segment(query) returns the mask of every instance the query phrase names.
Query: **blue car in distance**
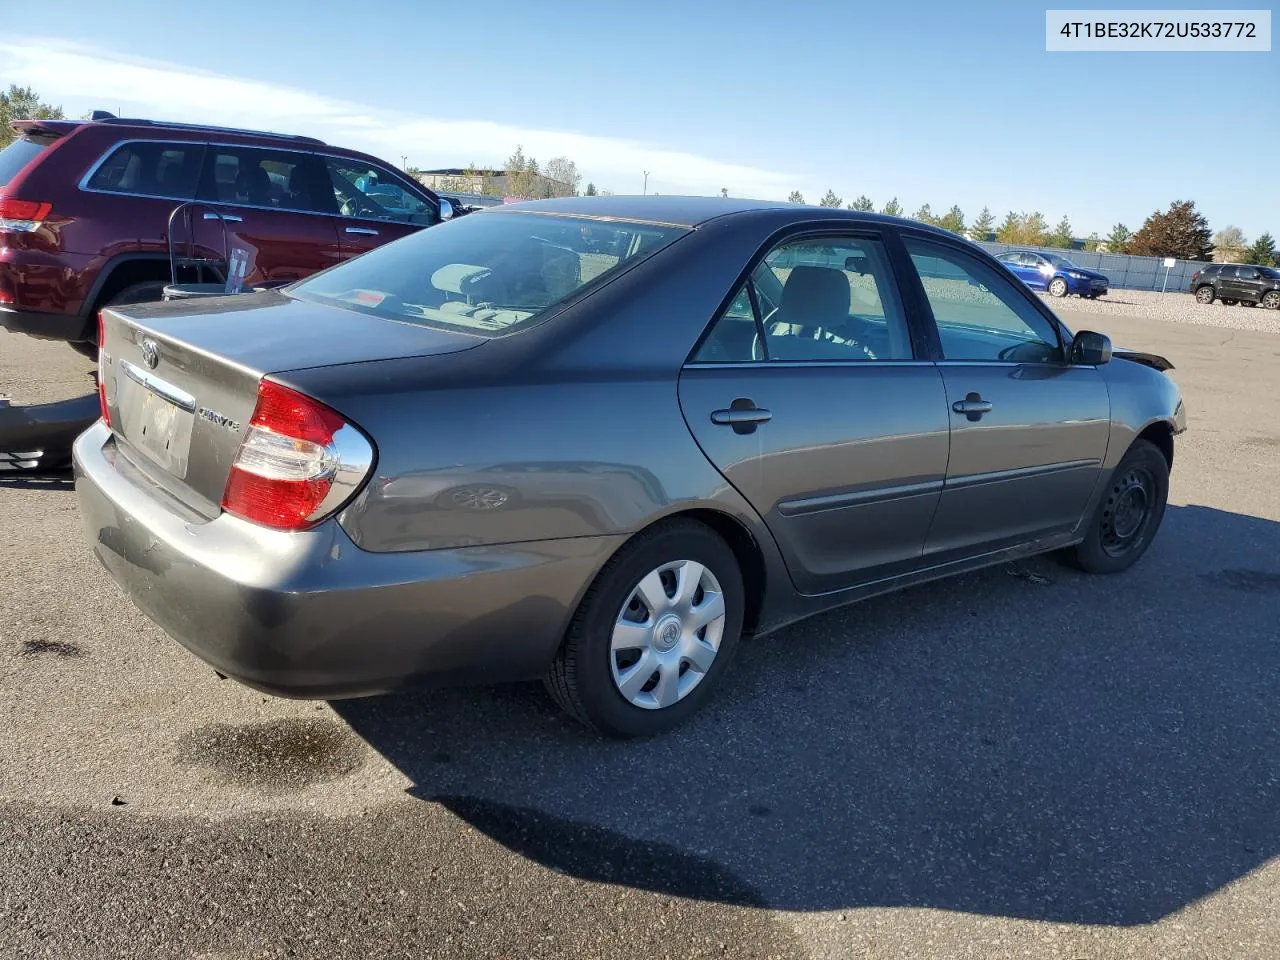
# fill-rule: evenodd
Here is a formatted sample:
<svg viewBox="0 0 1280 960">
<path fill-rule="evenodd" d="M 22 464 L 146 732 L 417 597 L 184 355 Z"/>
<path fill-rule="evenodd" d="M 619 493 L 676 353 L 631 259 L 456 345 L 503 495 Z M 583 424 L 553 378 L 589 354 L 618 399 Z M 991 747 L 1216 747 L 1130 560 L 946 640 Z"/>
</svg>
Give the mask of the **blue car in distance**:
<svg viewBox="0 0 1280 960">
<path fill-rule="evenodd" d="M 1108 293 L 1109 279 L 1100 273 L 1079 266 L 1064 256 L 1032 250 L 1011 250 L 1000 254 L 995 257 L 1032 289 L 1045 290 L 1055 297 L 1077 295 L 1091 299 Z"/>
</svg>

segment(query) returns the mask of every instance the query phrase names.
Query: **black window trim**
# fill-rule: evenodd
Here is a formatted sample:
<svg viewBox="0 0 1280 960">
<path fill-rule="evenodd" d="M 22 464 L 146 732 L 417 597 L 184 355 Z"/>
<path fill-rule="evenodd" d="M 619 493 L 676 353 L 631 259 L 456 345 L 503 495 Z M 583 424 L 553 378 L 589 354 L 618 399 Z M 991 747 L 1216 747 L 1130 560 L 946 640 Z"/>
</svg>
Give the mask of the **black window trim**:
<svg viewBox="0 0 1280 960">
<path fill-rule="evenodd" d="M 682 367 L 723 368 L 773 366 L 850 366 L 860 368 L 874 366 L 933 363 L 936 359 L 936 329 L 931 334 L 924 321 L 932 322 L 932 314 L 920 315 L 911 300 L 903 277 L 915 277 L 914 269 L 894 225 L 840 219 L 791 223 L 775 230 L 764 240 L 734 280 L 687 355 Z M 747 284 L 758 334 L 764 342 L 762 322 L 752 279 L 757 268 L 775 248 L 783 243 L 809 239 L 828 239 L 834 237 L 871 239 L 882 244 L 889 264 L 892 282 L 904 315 L 913 357 L 902 359 L 851 360 L 832 359 L 787 361 L 769 359 L 766 345 L 764 359 L 720 362 L 696 360 L 698 353 L 743 286 Z"/>
<path fill-rule="evenodd" d="M 922 282 L 903 241 L 902 252 L 910 269 L 909 281 L 922 316 L 926 318 L 933 343 L 933 358 L 937 363 L 960 364 L 989 364 L 1005 366 L 1020 366 L 1033 361 L 977 360 L 948 359 L 943 352 L 935 318 Z M 1057 335 L 1063 360 L 1037 364 L 1037 366 L 1071 366 L 1070 350 L 1074 335 L 1041 299 L 1022 284 L 1015 283 L 1010 280 L 1008 285 L 1047 322 Z M 997 275 L 1001 274 L 1000 265 L 991 254 L 981 248 L 960 239 L 907 227 L 898 227 L 900 243 L 907 237 L 937 244 L 994 266 Z"/>
</svg>

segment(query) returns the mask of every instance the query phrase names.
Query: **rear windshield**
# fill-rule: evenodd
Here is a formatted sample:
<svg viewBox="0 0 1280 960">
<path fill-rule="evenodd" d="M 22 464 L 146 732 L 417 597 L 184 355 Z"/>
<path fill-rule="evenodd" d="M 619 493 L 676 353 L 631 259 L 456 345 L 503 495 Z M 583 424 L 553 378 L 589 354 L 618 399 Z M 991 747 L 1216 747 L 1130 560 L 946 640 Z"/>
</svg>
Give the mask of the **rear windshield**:
<svg viewBox="0 0 1280 960">
<path fill-rule="evenodd" d="M 686 228 L 625 221 L 612 221 L 493 209 L 468 214 L 453 221 L 419 231 L 289 287 L 287 292 L 297 298 L 336 304 L 397 320 L 497 336 L 531 324 L 543 313 L 589 285 L 599 284 L 626 264 L 649 255 L 687 232 Z"/>
<path fill-rule="evenodd" d="M 0 151 L 0 188 L 6 187 L 15 176 L 53 140 L 43 137 L 37 138 L 23 137 L 13 141 Z"/>
</svg>

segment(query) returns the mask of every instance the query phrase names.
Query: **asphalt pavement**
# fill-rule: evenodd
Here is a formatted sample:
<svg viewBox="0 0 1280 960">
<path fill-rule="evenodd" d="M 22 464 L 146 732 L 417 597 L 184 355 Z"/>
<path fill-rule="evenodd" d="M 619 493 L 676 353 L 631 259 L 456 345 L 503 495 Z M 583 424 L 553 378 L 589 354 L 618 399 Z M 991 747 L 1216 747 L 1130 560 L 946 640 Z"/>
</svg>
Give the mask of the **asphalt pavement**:
<svg viewBox="0 0 1280 960">
<path fill-rule="evenodd" d="M 217 677 L 136 612 L 90 555 L 69 484 L 0 481 L 0 956 L 19 958 L 655 958 L 1274 958 L 1280 951 L 1280 585 L 1280 335 L 1062 311 L 1068 322 L 1171 357 L 1188 404 L 1190 429 L 1177 449 L 1169 512 L 1152 550 L 1132 572 L 1092 578 L 1042 557 L 868 601 L 744 645 L 722 696 L 690 725 L 660 739 L 624 744 L 596 740 L 559 714 L 537 685 L 449 690 L 329 704 L 268 698 Z M 89 390 L 88 364 L 65 347 L 0 333 L 0 389 L 21 402 Z"/>
</svg>

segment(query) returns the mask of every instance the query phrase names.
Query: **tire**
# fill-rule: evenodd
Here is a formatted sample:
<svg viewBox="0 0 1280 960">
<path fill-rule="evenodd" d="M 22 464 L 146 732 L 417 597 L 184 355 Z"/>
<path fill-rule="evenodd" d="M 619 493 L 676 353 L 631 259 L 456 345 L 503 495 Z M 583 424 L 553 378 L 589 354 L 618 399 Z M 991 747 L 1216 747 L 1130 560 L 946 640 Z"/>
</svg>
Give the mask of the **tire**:
<svg viewBox="0 0 1280 960">
<path fill-rule="evenodd" d="M 166 284 L 162 281 L 148 281 L 129 285 L 98 304 L 97 310 L 111 306 L 147 302 L 159 302 L 163 297 L 163 291 Z M 97 335 L 97 327 L 95 323 L 91 328 L 91 340 L 69 342 L 72 349 L 96 361 L 98 352 Z"/>
<path fill-rule="evenodd" d="M 1263 297 L 1261 303 L 1264 308 L 1274 310 L 1280 309 L 1280 291 L 1273 290 L 1266 293 Z"/>
<path fill-rule="evenodd" d="M 1067 297 L 1068 291 L 1068 283 L 1062 278 L 1058 277 L 1053 279 L 1048 286 L 1048 292 L 1053 296 L 1059 298 Z"/>
<path fill-rule="evenodd" d="M 704 525 L 690 520 L 674 520 L 657 525 L 628 541 L 599 573 L 582 600 L 544 682 L 552 697 L 569 715 L 603 735 L 618 738 L 651 736 L 684 722 L 708 701 L 729 665 L 740 640 L 745 602 L 743 582 L 737 561 L 728 545 Z M 690 584 L 688 596 L 710 616 L 715 609 L 707 584 L 718 585 L 723 602 L 723 616 L 701 625 L 676 611 L 680 605 L 666 606 L 681 577 L 697 576 L 700 588 Z M 613 649 L 614 630 L 622 626 L 622 637 L 635 641 L 636 646 Z M 704 653 L 713 650 L 699 670 L 684 653 Z M 645 601 L 662 589 L 658 604 Z M 669 705 L 660 705 L 663 697 L 673 697 Z M 640 665 L 648 657 L 649 670 Z M 642 580 L 649 584 L 642 594 Z"/>
<path fill-rule="evenodd" d="M 1239 301 L 1232 299 L 1224 299 L 1221 301 L 1224 306 L 1233 306 L 1237 305 Z"/>
<path fill-rule="evenodd" d="M 1090 520 L 1087 535 L 1070 555 L 1075 564 L 1087 572 L 1102 574 L 1116 573 L 1128 569 L 1142 557 L 1155 537 L 1164 516 L 1168 493 L 1169 465 L 1160 449 L 1150 442 L 1140 439 L 1135 441 L 1112 473 L 1107 492 Z M 1139 498 L 1141 502 L 1139 514 L 1133 512 Z M 1117 513 L 1118 505 L 1125 512 Z"/>
<path fill-rule="evenodd" d="M 1212 304 L 1215 298 L 1215 293 L 1214 288 L 1210 285 L 1202 285 L 1196 289 L 1195 294 L 1196 299 L 1199 303 L 1207 305 Z"/>
</svg>

